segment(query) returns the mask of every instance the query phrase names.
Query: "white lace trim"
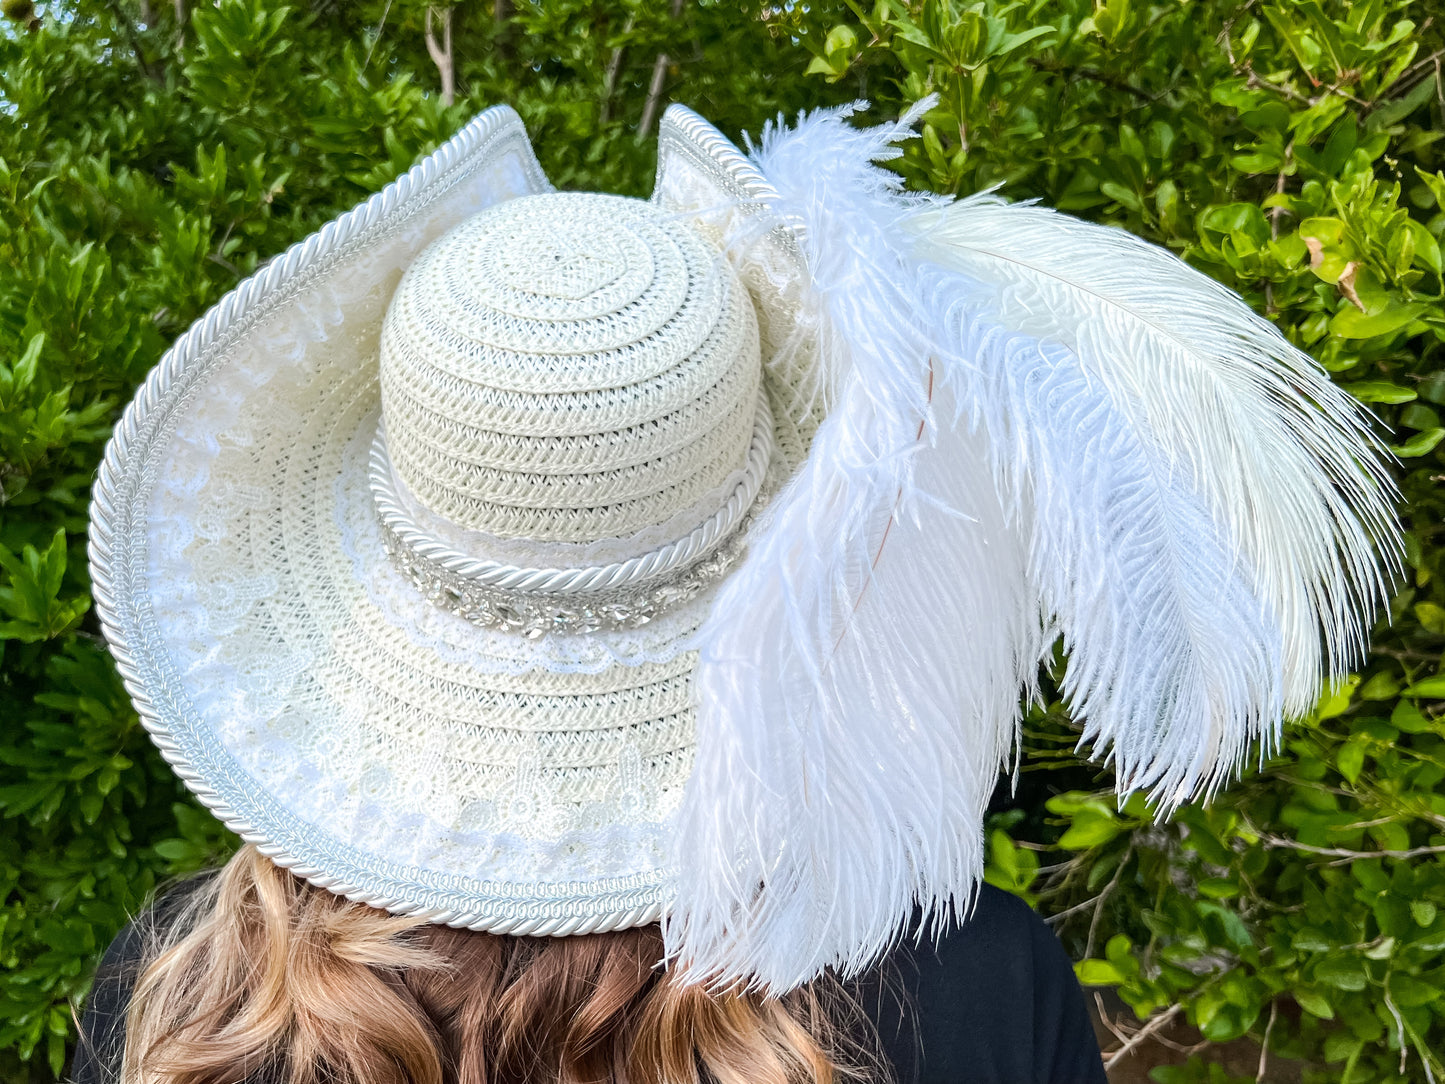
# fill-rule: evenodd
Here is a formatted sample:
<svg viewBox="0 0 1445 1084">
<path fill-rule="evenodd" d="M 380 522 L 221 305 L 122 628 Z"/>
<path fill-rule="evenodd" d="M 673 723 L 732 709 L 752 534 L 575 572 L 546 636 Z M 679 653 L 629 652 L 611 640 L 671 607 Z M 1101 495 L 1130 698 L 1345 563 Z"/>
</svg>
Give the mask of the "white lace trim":
<svg viewBox="0 0 1445 1084">
<path fill-rule="evenodd" d="M 326 523 L 305 522 L 296 504 L 275 501 L 276 486 L 334 485 L 375 399 L 340 394 L 335 380 L 375 353 L 381 318 L 406 253 L 418 251 L 429 222 L 454 221 L 487 201 L 487 192 L 526 190 L 516 157 L 503 157 L 474 183 L 438 199 L 438 211 L 401 224 L 403 245 L 384 238 L 347 258 L 346 273 L 306 285 L 307 299 L 278 309 L 186 396 L 193 402 L 167 402 L 180 415 L 176 438 L 149 450 L 144 468 L 158 476 L 148 504 L 149 601 L 165 645 L 145 649 L 171 656 L 183 689 L 155 689 L 191 702 L 158 714 L 206 721 L 253 782 L 235 779 L 229 764 L 210 769 L 209 785 L 230 796 L 258 787 L 317 829 L 314 847 L 292 837 L 289 864 L 325 863 L 341 842 L 402 868 L 472 879 L 535 912 L 539 901 L 571 899 L 566 881 L 614 877 L 636 889 L 668 895 L 664 845 L 692 756 L 689 626 L 707 607 L 702 599 L 671 641 L 663 625 L 651 625 L 610 659 L 547 644 L 563 655 L 487 653 L 479 647 L 488 633 L 469 625 L 466 637 L 406 624 L 384 609 L 392 590 L 355 578 L 364 553 L 356 536 L 343 544 L 341 504 L 325 502 Z M 828 396 L 810 364 L 811 336 L 791 311 L 798 280 L 785 252 L 741 260 L 743 280 L 758 299 L 767 385 L 787 469 L 799 463 Z M 718 168 L 664 138 L 658 202 L 673 210 L 718 205 Z M 539 704 L 562 721 L 545 734 L 513 730 L 509 761 L 488 764 L 479 754 L 507 728 L 477 726 L 478 715 L 500 701 L 535 718 Z M 294 588 L 299 569 L 313 581 L 350 587 L 323 601 L 339 618 L 317 623 Z M 588 743 L 574 736 L 601 728 L 611 743 L 610 774 L 589 773 L 575 761 Z M 319 417 L 342 418 L 324 442 L 307 445 Z M 441 890 L 418 884 L 400 903 L 415 907 Z M 278 565 L 266 549 L 280 540 L 297 566 Z M 338 857 L 358 885 L 371 872 Z M 733 234 L 734 214 L 714 234 Z M 375 681 L 382 667 L 392 676 L 384 687 Z M 617 657 L 642 663 L 616 668 Z"/>
<path fill-rule="evenodd" d="M 343 550 L 350 559 L 358 582 L 366 585 L 368 601 L 379 610 L 387 623 L 405 631 L 414 644 L 454 663 L 490 673 L 520 674 L 539 669 L 554 673 L 597 673 L 610 667 L 670 662 L 684 651 L 709 610 L 716 586 L 638 629 L 600 634 L 550 635 L 532 641 L 511 632 L 482 628 L 427 601 L 381 550 L 382 539 L 364 468 L 377 416 L 374 412 L 349 444 L 345 457 L 349 469 L 335 481 L 337 518 Z"/>
<path fill-rule="evenodd" d="M 256 781 L 301 817 L 341 841 L 397 862 L 468 877 L 524 882 L 634 875 L 664 869 L 667 826 L 690 768 L 693 745 L 688 640 L 707 609 L 706 598 L 626 636 L 547 637 L 536 643 L 475 627 L 424 602 L 381 553 L 365 470 L 365 449 L 378 402 L 374 362 L 380 319 L 397 272 L 384 264 L 390 246 L 376 246 L 367 272 L 320 284 L 255 331 L 221 363 L 182 417 L 152 494 L 151 593 L 156 619 L 197 714 L 216 721 L 219 739 Z M 349 283 L 383 282 L 359 294 Z"/>
</svg>

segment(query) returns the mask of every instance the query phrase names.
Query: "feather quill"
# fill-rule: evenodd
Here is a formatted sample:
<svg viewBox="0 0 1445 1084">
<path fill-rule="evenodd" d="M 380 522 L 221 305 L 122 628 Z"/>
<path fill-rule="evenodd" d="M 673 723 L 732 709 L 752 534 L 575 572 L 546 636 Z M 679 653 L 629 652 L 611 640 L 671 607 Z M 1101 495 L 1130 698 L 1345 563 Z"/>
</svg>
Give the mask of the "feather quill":
<svg viewBox="0 0 1445 1084">
<path fill-rule="evenodd" d="M 1055 634 L 1071 653 L 1065 688 L 1090 740 L 1113 759 L 1121 790 L 1148 787 L 1168 806 L 1222 782 L 1255 738 L 1274 736 L 1282 714 L 1307 709 L 1326 677 L 1351 659 L 1385 584 L 1371 546 L 1396 544 L 1389 484 L 1360 408 L 1233 294 L 1145 242 L 1030 206 L 912 194 L 878 164 L 893 156 L 927 101 L 895 124 L 855 130 L 842 109 L 804 115 L 795 128 L 768 127 L 752 159 L 779 194 L 770 211 L 799 230 L 811 274 L 804 315 L 820 329 L 819 381 L 833 404 L 803 465 L 773 504 L 700 634 L 698 752 L 678 827 L 679 890 L 665 933 L 686 980 L 786 992 L 830 966 L 852 975 L 891 944 L 916 903 L 937 921 L 971 901 L 983 868 L 982 818 L 998 772 L 1016 748 L 1019 707 Z"/>
</svg>

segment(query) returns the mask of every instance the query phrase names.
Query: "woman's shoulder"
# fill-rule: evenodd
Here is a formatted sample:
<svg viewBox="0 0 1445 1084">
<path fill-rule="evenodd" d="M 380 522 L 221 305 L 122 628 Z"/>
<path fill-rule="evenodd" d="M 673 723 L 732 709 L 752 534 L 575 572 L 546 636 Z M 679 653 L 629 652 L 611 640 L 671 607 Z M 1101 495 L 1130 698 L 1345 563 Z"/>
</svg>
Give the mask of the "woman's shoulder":
<svg viewBox="0 0 1445 1084">
<path fill-rule="evenodd" d="M 863 1009 L 876 1025 L 885 1057 L 893 1064 L 898 1084 L 925 1084 L 966 1079 L 984 1084 L 1105 1084 L 1099 1051 L 1068 956 L 1046 924 L 1022 899 L 984 884 L 967 914 L 936 929 L 919 923 L 859 986 Z M 192 881 L 174 887 L 121 931 L 102 958 L 85 1012 L 71 1077 L 74 1084 L 102 1084 L 117 1079 L 125 1038 L 125 1017 L 136 982 L 154 950 L 202 882 Z"/>
<path fill-rule="evenodd" d="M 151 955 L 153 947 L 183 912 L 185 904 L 206 881 L 203 877 L 179 883 L 162 894 L 123 928 L 108 947 L 97 967 L 81 1022 L 70 1077 L 73 1084 L 103 1084 L 119 1079 L 119 1069 L 124 1047 L 125 1017 L 136 984 Z"/>
<path fill-rule="evenodd" d="M 872 1010 L 886 1054 L 894 1064 L 900 1084 L 965 1079 L 1013 1084 L 1103 1084 L 1105 1078 L 1098 1044 L 1069 955 L 1041 917 L 1021 898 L 985 883 L 967 912 L 939 926 L 916 920 L 911 933 L 890 953 L 866 987 L 865 1011 Z"/>
</svg>

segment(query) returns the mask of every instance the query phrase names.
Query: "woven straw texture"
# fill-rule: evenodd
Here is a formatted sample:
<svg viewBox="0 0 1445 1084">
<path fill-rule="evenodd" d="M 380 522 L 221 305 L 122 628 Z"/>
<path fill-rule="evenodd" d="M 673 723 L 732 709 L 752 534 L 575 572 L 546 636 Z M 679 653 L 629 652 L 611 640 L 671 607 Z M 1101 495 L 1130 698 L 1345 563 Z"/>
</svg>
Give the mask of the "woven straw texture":
<svg viewBox="0 0 1445 1084">
<path fill-rule="evenodd" d="M 777 420 L 772 489 L 794 468 L 823 404 L 807 381 L 807 334 L 791 324 L 781 283 L 802 273 L 781 246 L 749 243 L 747 260 L 723 248 L 730 226 L 678 210 L 736 201 L 730 170 L 694 139 L 674 132 L 690 163 L 653 203 L 589 194 L 546 194 L 529 153 L 468 165 L 468 183 L 436 188 L 384 217 L 361 245 L 322 232 L 317 266 L 280 277 L 252 310 L 223 301 L 210 346 L 183 341 L 127 415 L 98 490 L 95 565 L 107 586 L 101 612 L 148 725 L 184 780 L 246 838 L 317 883 L 381 907 L 481 929 L 535 934 L 585 932 L 655 921 L 673 892 L 672 824 L 695 754 L 692 639 L 712 603 L 713 587 L 632 630 L 532 638 L 476 625 L 432 602 L 387 556 L 368 478 L 368 451 L 381 423 L 397 483 L 425 520 L 477 556 L 542 566 L 620 560 L 684 535 L 714 514 L 738 488 L 764 393 Z M 128 568 L 123 590 L 108 584 Z"/>
<path fill-rule="evenodd" d="M 461 225 L 410 267 L 389 309 L 381 340 L 381 378 L 389 454 L 399 479 L 424 508 L 460 527 L 506 537 L 575 544 L 626 536 L 667 520 L 725 482 L 744 461 L 753 426 L 760 374 L 755 316 L 729 264 L 693 229 L 641 201 L 590 193 L 565 193 L 510 200 Z"/>
</svg>

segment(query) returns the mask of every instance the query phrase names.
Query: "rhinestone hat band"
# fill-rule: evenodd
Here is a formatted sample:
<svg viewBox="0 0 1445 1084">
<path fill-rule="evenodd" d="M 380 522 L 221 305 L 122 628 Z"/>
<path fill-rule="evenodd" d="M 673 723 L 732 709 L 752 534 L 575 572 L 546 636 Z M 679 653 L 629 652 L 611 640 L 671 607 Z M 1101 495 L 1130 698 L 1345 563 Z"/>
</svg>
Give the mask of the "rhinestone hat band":
<svg viewBox="0 0 1445 1084">
<path fill-rule="evenodd" d="M 666 611 L 693 598 L 728 572 L 743 551 L 740 527 L 753 511 L 771 460 L 774 437 L 773 419 L 765 397 L 759 397 L 754 429 L 742 477 L 724 505 L 689 534 L 622 562 L 572 568 L 528 568 L 461 553 L 422 528 L 407 510 L 386 447 L 384 428 L 380 424 L 370 450 L 369 481 L 386 551 L 393 563 L 429 601 L 479 626 L 515 632 L 532 639 L 552 632 L 575 634 L 638 628 Z"/>
</svg>

